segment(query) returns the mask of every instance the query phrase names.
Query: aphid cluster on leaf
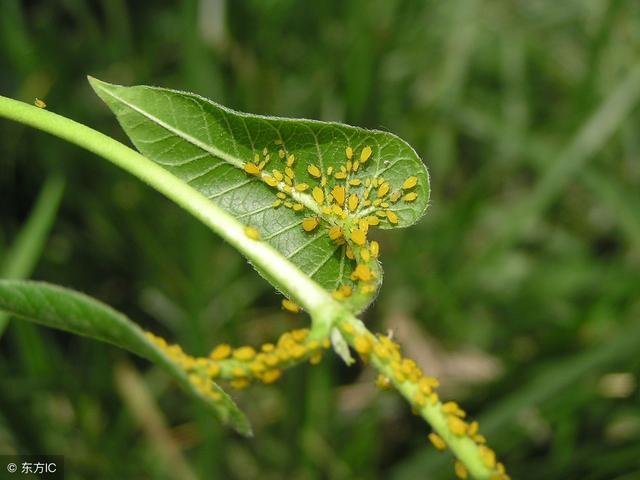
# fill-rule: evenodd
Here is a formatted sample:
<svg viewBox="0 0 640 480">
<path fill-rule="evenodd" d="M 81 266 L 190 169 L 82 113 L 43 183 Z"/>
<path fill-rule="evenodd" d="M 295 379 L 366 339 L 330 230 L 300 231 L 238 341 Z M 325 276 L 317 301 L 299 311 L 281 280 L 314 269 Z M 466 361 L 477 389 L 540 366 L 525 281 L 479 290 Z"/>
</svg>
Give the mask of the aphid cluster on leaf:
<svg viewBox="0 0 640 480">
<path fill-rule="evenodd" d="M 309 163 L 301 174 L 306 178 L 300 179 L 295 176 L 296 155 L 287 151 L 285 144 L 280 138 L 274 142 L 278 149 L 277 155 L 272 155 L 266 146 L 260 153 L 254 153 L 253 160 L 244 164 L 243 168 L 246 173 L 259 179 L 276 191 L 276 198 L 272 204 L 273 208 L 287 208 L 302 214 L 301 227 L 306 233 L 315 234 L 322 231 L 339 247 L 343 247 L 343 254 L 354 263 L 350 279 L 362 294 L 375 293 L 377 270 L 373 263 L 379 255 L 379 243 L 368 240 L 369 228 L 383 224 L 396 225 L 400 221 L 394 205 L 400 202 L 410 203 L 417 199 L 418 176 L 408 176 L 401 185 L 396 185 L 376 173 L 371 174 L 373 167 L 373 150 L 369 145 L 361 148 L 359 154 L 349 145 L 344 149 L 344 163 L 323 168 L 320 158 L 317 164 Z M 338 288 L 337 298 L 344 299 L 352 294 Z M 247 235 L 257 240 L 248 230 Z"/>
</svg>

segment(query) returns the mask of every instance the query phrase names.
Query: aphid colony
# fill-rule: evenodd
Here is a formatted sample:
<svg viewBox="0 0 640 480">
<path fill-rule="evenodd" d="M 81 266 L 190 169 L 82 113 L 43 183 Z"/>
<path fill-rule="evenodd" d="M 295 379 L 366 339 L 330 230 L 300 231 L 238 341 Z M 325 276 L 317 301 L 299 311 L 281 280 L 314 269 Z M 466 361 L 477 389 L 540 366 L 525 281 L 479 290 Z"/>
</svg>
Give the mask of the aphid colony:
<svg viewBox="0 0 640 480">
<path fill-rule="evenodd" d="M 440 414 L 445 418 L 448 430 L 454 437 L 467 437 L 477 445 L 479 455 L 486 467 L 493 472 L 490 480 L 509 480 L 503 464 L 497 461 L 495 453 L 487 446 L 485 437 L 479 433 L 479 425 L 477 421 L 465 422 L 466 413 L 454 402 L 442 403 L 434 389 L 439 386 L 438 379 L 424 375 L 414 360 L 402 356 L 400 346 L 389 337 L 380 335 L 375 336 L 367 332 L 357 332 L 352 324 L 345 321 L 339 324 L 340 329 L 351 342 L 357 352 L 365 362 L 375 361 L 378 369 L 386 373 L 379 373 L 375 383 L 381 389 L 390 389 L 394 384 L 406 391 L 410 391 L 410 400 L 415 413 L 420 413 L 426 409 L 438 409 Z M 434 431 L 427 436 L 432 444 L 439 450 L 445 450 L 447 445 L 444 439 Z M 454 467 L 457 476 L 465 480 L 468 476 L 467 468 L 457 460 Z"/>
<path fill-rule="evenodd" d="M 236 389 L 243 389 L 255 380 L 268 384 L 278 381 L 282 374 L 282 369 L 307 359 L 313 366 L 322 360 L 322 350 L 330 347 L 330 342 L 327 338 L 323 342 L 308 339 L 309 329 L 299 329 L 282 334 L 276 343 L 264 343 L 257 352 L 252 346 L 243 346 L 233 349 L 229 344 L 221 344 L 214 348 L 207 357 L 194 357 L 185 353 L 179 345 L 169 345 L 164 339 L 146 331 L 146 336 L 189 374 L 189 378 L 202 394 L 214 400 L 221 400 L 221 394 L 215 390 L 210 380 L 220 379 L 229 380 L 232 387 Z"/>
<path fill-rule="evenodd" d="M 350 278 L 364 294 L 374 293 L 375 287 L 376 270 L 371 263 L 379 254 L 379 243 L 367 239 L 369 227 L 379 225 L 383 222 L 393 225 L 398 224 L 399 219 L 392 206 L 399 202 L 411 203 L 417 199 L 415 188 L 418 184 L 417 176 L 410 176 L 396 189 L 382 176 L 367 176 L 366 171 L 373 154 L 372 147 L 364 146 L 357 156 L 351 147 L 346 147 L 344 164 L 338 167 L 330 166 L 325 169 L 313 164 L 307 165 L 306 172 L 311 180 L 307 183 L 297 181 L 294 169 L 296 164 L 296 155 L 287 152 L 281 139 L 275 141 L 278 150 L 275 168 L 272 164 L 275 158 L 265 146 L 261 154 L 255 153 L 253 161 L 244 163 L 243 168 L 245 172 L 258 178 L 277 191 L 273 208 L 287 208 L 297 212 L 312 213 L 302 219 L 301 226 L 304 231 L 310 233 L 322 227 L 330 239 L 338 246 L 343 246 L 345 256 L 356 263 Z M 354 286 L 344 284 L 332 293 L 336 299 L 343 299 L 352 295 Z M 252 227 L 247 227 L 245 234 L 255 240 L 260 239 L 259 232 Z M 293 312 L 299 309 L 292 301 L 282 307 Z"/>
</svg>

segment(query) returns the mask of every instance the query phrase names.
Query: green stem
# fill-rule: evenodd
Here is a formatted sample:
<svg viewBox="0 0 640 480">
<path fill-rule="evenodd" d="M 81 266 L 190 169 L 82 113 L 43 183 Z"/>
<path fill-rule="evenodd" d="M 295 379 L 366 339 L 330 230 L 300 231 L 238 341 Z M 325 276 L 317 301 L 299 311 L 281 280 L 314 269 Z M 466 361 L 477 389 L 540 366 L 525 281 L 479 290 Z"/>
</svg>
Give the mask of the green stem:
<svg viewBox="0 0 640 480">
<path fill-rule="evenodd" d="M 309 338 L 327 337 L 334 324 L 346 322 L 352 325 L 356 333 L 371 335 L 364 325 L 326 291 L 318 285 L 267 243 L 250 239 L 245 233 L 245 226 L 200 193 L 161 167 L 120 142 L 77 122 L 48 111 L 15 100 L 0 96 L 0 116 L 31 126 L 66 140 L 100 156 L 129 172 L 169 198 L 200 220 L 248 258 L 270 281 L 304 307 L 312 317 L 312 330 Z M 446 419 L 438 404 L 420 409 L 420 413 L 445 440 L 453 452 L 467 467 L 471 475 L 479 479 L 488 479 L 492 473 L 482 462 L 476 445 L 465 437 L 457 437 L 448 429 Z M 412 404 L 416 386 L 406 382 L 395 383 L 396 388 Z M 394 378 L 388 365 L 372 356 L 372 363 L 378 370 L 389 378 Z M 354 335 L 346 335 L 348 343 L 354 346 Z"/>
</svg>

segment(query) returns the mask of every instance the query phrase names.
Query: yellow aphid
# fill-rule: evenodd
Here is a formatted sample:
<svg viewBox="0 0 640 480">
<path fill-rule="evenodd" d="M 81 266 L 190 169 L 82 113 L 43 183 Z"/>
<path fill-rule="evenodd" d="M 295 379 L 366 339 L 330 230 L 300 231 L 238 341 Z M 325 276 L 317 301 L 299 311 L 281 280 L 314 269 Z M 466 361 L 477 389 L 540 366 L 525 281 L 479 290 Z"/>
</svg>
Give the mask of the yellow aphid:
<svg viewBox="0 0 640 480">
<path fill-rule="evenodd" d="M 261 236 L 259 231 L 255 228 L 247 226 L 244 230 L 245 235 L 249 238 L 253 240 L 260 240 Z"/>
<path fill-rule="evenodd" d="M 222 360 L 229 357 L 232 353 L 232 349 L 230 345 L 226 344 L 220 344 L 213 349 L 209 355 L 210 358 L 214 360 Z"/>
<path fill-rule="evenodd" d="M 418 390 L 415 394 L 413 400 L 415 404 L 417 407 L 421 407 L 425 406 L 426 402 L 426 398 L 422 392 Z"/>
<path fill-rule="evenodd" d="M 317 228 L 317 227 L 319 223 L 318 219 L 315 217 L 308 217 L 303 220 L 302 224 L 303 228 L 306 232 L 310 232 Z"/>
<path fill-rule="evenodd" d="M 354 270 L 352 274 L 352 278 L 356 280 L 358 279 L 366 282 L 372 279 L 373 275 L 369 267 L 363 264 L 358 264 Z"/>
<path fill-rule="evenodd" d="M 382 184 L 381 185 L 378 189 L 377 194 L 378 198 L 381 198 L 385 196 L 389 192 L 390 188 L 390 187 L 389 183 L 386 182 Z"/>
<path fill-rule="evenodd" d="M 207 375 L 211 378 L 216 378 L 219 374 L 221 370 L 219 364 L 215 363 L 210 363 L 208 367 L 207 368 Z"/>
<path fill-rule="evenodd" d="M 323 208 L 322 206 L 322 213 L 326 215 L 331 215 L 332 211 L 332 208 L 328 206 L 324 206 Z"/>
<path fill-rule="evenodd" d="M 309 185 L 305 183 L 300 183 L 295 186 L 295 190 L 299 192 L 303 192 L 307 190 L 309 187 Z"/>
<path fill-rule="evenodd" d="M 329 236 L 331 240 L 336 240 L 342 237 L 343 235 L 342 230 L 339 226 L 335 225 L 337 226 L 332 226 L 329 230 Z"/>
<path fill-rule="evenodd" d="M 367 161 L 370 157 L 372 153 L 372 151 L 371 147 L 367 146 L 361 151 L 360 158 L 360 162 L 363 163 Z"/>
<path fill-rule="evenodd" d="M 266 343 L 261 346 L 261 350 L 264 352 L 270 352 L 274 350 L 275 348 L 275 346 L 271 343 Z"/>
<path fill-rule="evenodd" d="M 355 259 L 355 256 L 353 251 L 351 247 L 349 246 L 347 246 L 345 253 L 348 259 L 353 260 Z"/>
<path fill-rule="evenodd" d="M 278 198 L 283 200 L 287 198 L 286 194 L 282 192 L 279 192 L 276 194 L 277 198 Z"/>
<path fill-rule="evenodd" d="M 460 409 L 457 403 L 452 401 L 451 401 L 444 403 L 442 406 L 442 412 L 446 414 L 452 414 L 457 415 L 457 413 Z"/>
<path fill-rule="evenodd" d="M 387 213 L 386 211 L 379 210 L 375 212 L 378 217 L 384 218 L 387 217 Z"/>
<path fill-rule="evenodd" d="M 243 167 L 246 173 L 253 175 L 259 175 L 260 173 L 260 168 L 256 164 L 249 162 L 247 162 Z"/>
<path fill-rule="evenodd" d="M 458 460 L 456 460 L 454 465 L 454 469 L 456 476 L 462 480 L 466 480 L 468 477 L 468 473 L 466 467 Z"/>
<path fill-rule="evenodd" d="M 445 450 L 446 448 L 446 443 L 437 433 L 433 432 L 428 435 L 429 439 L 436 449 L 441 450 Z"/>
<path fill-rule="evenodd" d="M 363 246 L 366 242 L 366 233 L 359 229 L 353 229 L 351 233 L 351 240 L 358 245 Z"/>
<path fill-rule="evenodd" d="M 359 197 L 355 194 L 351 194 L 348 201 L 349 210 L 354 212 L 357 208 L 359 203 Z"/>
<path fill-rule="evenodd" d="M 232 368 L 231 375 L 235 378 L 243 378 L 247 376 L 247 371 L 243 368 L 239 366 L 237 366 Z"/>
<path fill-rule="evenodd" d="M 369 228 L 369 224 L 365 217 L 362 219 L 358 220 L 358 226 L 365 234 L 368 232 Z"/>
<path fill-rule="evenodd" d="M 267 175 L 263 177 L 263 179 L 268 185 L 272 187 L 276 187 L 277 186 L 279 182 L 273 177 L 269 175 Z"/>
<path fill-rule="evenodd" d="M 284 158 L 286 154 L 284 150 L 282 149 L 281 149 L 278 151 L 278 155 L 280 159 L 284 159 Z"/>
<path fill-rule="evenodd" d="M 334 199 L 340 206 L 343 206 L 345 201 L 345 187 L 342 185 L 336 185 L 331 192 Z"/>
<path fill-rule="evenodd" d="M 293 313 L 297 313 L 300 312 L 300 307 L 294 302 L 286 298 L 282 300 L 282 308 L 288 311 Z"/>
<path fill-rule="evenodd" d="M 494 451 L 484 445 L 480 445 L 478 449 L 481 458 L 483 462 L 487 468 L 491 469 L 495 468 L 496 464 L 496 456 Z"/>
<path fill-rule="evenodd" d="M 284 175 L 279 171 L 274 169 L 272 172 L 274 177 L 280 182 L 283 181 L 284 177 Z"/>
<path fill-rule="evenodd" d="M 43 109 L 47 107 L 46 103 L 43 100 L 36 98 L 34 102 L 34 105 L 39 108 Z"/>
<path fill-rule="evenodd" d="M 336 204 L 335 203 L 332 207 L 332 213 L 337 216 L 342 217 L 344 213 L 341 207 Z"/>
<path fill-rule="evenodd" d="M 393 192 L 390 196 L 390 200 L 394 203 L 398 201 L 402 195 L 402 192 L 398 190 L 398 191 Z"/>
<path fill-rule="evenodd" d="M 370 244 L 370 249 L 371 255 L 375 258 L 377 258 L 379 255 L 379 244 L 377 241 L 373 240 Z"/>
<path fill-rule="evenodd" d="M 449 428 L 454 435 L 458 436 L 462 436 L 466 434 L 467 430 L 467 426 L 466 422 L 454 415 L 447 415 L 447 423 Z"/>
<path fill-rule="evenodd" d="M 352 294 L 352 287 L 348 285 L 342 285 L 338 290 L 345 298 L 351 296 Z"/>
<path fill-rule="evenodd" d="M 352 159 L 353 155 L 353 151 L 351 147 L 347 147 L 345 151 L 347 159 Z"/>
<path fill-rule="evenodd" d="M 287 177 L 294 178 L 295 175 L 292 169 L 288 166 L 285 169 L 285 174 Z"/>
<path fill-rule="evenodd" d="M 260 156 L 257 152 L 254 156 L 254 163 L 258 164 L 260 161 Z"/>
<path fill-rule="evenodd" d="M 366 248 L 362 248 L 360 252 L 360 255 L 363 261 L 367 262 L 370 260 L 371 256 L 371 255 L 368 249 Z"/>
<path fill-rule="evenodd" d="M 302 211 L 304 209 L 304 205 L 300 203 L 295 203 L 292 208 L 295 211 Z"/>
<path fill-rule="evenodd" d="M 390 210 L 388 211 L 387 212 L 387 217 L 390 223 L 395 224 L 399 223 L 398 222 L 398 218 L 395 212 L 394 212 Z"/>
<path fill-rule="evenodd" d="M 362 181 L 359 179 L 353 179 L 349 181 L 349 184 L 352 186 L 357 186 L 361 185 Z"/>
<path fill-rule="evenodd" d="M 314 177 L 316 178 L 320 178 L 322 174 L 320 169 L 317 166 L 313 165 L 309 165 L 307 169 L 309 174 Z"/>
<path fill-rule="evenodd" d="M 277 369 L 267 370 L 262 376 L 261 379 L 265 384 L 270 384 L 275 382 L 280 378 L 282 374 L 281 370 Z"/>
<path fill-rule="evenodd" d="M 336 172 L 334 176 L 337 179 L 341 179 L 339 180 L 346 179 L 347 175 L 347 173 L 342 171 L 338 171 L 340 172 Z"/>
<path fill-rule="evenodd" d="M 263 156 L 265 156 L 268 154 L 268 150 L 267 147 L 264 147 L 262 151 Z"/>
<path fill-rule="evenodd" d="M 266 368 L 264 364 L 262 362 L 254 361 L 249 365 L 249 369 L 250 369 L 252 373 L 257 374 L 263 373 Z"/>
<path fill-rule="evenodd" d="M 352 168 L 352 162 L 349 160 L 348 160 L 345 165 L 345 168 L 346 172 L 350 172 Z"/>
<path fill-rule="evenodd" d="M 326 186 L 327 182 L 327 178 L 323 176 L 321 179 L 320 185 L 323 187 Z"/>
<path fill-rule="evenodd" d="M 417 193 L 415 192 L 410 192 L 403 197 L 403 200 L 406 202 L 412 202 L 416 200 L 417 198 Z"/>
<path fill-rule="evenodd" d="M 290 185 L 284 185 L 283 187 L 283 191 L 290 194 L 292 191 L 292 189 Z M 288 177 L 287 178 L 288 180 Z"/>
<path fill-rule="evenodd" d="M 391 388 L 392 386 L 390 379 L 382 374 L 378 374 L 378 375 L 375 382 L 376 387 L 377 387 L 383 390 L 387 390 Z"/>
<path fill-rule="evenodd" d="M 237 349 L 233 352 L 233 357 L 238 360 L 242 361 L 246 361 L 254 359 L 256 353 L 253 347 L 249 346 L 245 346 Z"/>
<path fill-rule="evenodd" d="M 324 201 L 324 192 L 321 188 L 317 186 L 313 188 L 312 192 L 312 196 L 315 201 L 320 205 L 322 205 Z"/>
<path fill-rule="evenodd" d="M 291 191 L 291 186 L 293 185 L 293 181 L 292 177 L 286 176 L 284 178 L 285 182 L 289 187 L 289 191 Z"/>
<path fill-rule="evenodd" d="M 235 379 L 230 382 L 231 387 L 237 390 L 241 390 L 249 386 L 249 381 L 246 379 L 242 378 L 240 379 Z"/>
<path fill-rule="evenodd" d="M 382 199 L 378 198 L 373 201 L 373 205 L 376 207 L 380 206 L 382 202 Z"/>
<path fill-rule="evenodd" d="M 473 421 L 469 424 L 468 431 L 468 435 L 472 436 L 478 433 L 479 429 L 479 424 L 477 421 Z"/>
<path fill-rule="evenodd" d="M 353 162 L 353 166 L 352 168 L 353 172 L 357 172 L 359 168 L 360 164 L 361 163 L 357 160 Z"/>
<path fill-rule="evenodd" d="M 384 208 L 389 208 L 390 206 L 390 204 L 386 202 L 383 202 L 379 205 Z"/>
<path fill-rule="evenodd" d="M 282 201 L 281 199 L 277 199 L 273 202 L 272 206 L 273 208 L 277 208 L 282 205 Z"/>
<path fill-rule="evenodd" d="M 374 226 L 379 225 L 380 221 L 378 217 L 374 216 L 368 216 L 367 219 L 367 221 L 370 226 Z"/>
<path fill-rule="evenodd" d="M 290 167 L 292 166 L 295 161 L 295 156 L 294 154 L 290 154 L 288 157 L 287 162 L 287 166 Z"/>
<path fill-rule="evenodd" d="M 409 176 L 404 182 L 402 186 L 403 189 L 409 189 L 415 187 L 417 184 L 418 178 L 415 176 Z"/>
<path fill-rule="evenodd" d="M 332 175 L 333 171 L 333 166 L 329 166 L 327 170 L 327 175 L 330 176 Z"/>
<path fill-rule="evenodd" d="M 362 355 L 366 355 L 370 353 L 372 348 L 370 340 L 364 335 L 358 335 L 354 340 L 354 347 L 357 352 Z"/>
</svg>

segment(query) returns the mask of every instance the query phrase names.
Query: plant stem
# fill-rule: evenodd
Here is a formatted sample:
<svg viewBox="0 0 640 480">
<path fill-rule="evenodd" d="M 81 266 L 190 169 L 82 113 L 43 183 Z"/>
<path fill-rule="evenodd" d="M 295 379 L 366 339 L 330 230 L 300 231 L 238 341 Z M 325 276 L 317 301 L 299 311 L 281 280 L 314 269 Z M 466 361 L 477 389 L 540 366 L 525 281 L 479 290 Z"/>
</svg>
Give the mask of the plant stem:
<svg viewBox="0 0 640 480">
<path fill-rule="evenodd" d="M 250 239 L 245 233 L 245 226 L 200 193 L 161 167 L 125 145 L 95 130 L 65 117 L 15 100 L 0 96 L 0 116 L 31 126 L 73 143 L 106 159 L 140 179 L 179 205 L 197 218 L 246 256 L 269 281 L 290 296 L 308 311 L 312 319 L 312 328 L 309 338 L 327 337 L 335 324 L 351 324 L 356 334 L 373 336 L 362 323 L 328 293 L 267 243 Z M 479 479 L 488 479 L 493 472 L 483 464 L 476 444 L 466 437 L 458 437 L 451 432 L 439 402 L 419 409 L 421 415 L 446 442 L 455 455 L 464 463 L 472 476 Z M 412 404 L 416 386 L 410 382 L 395 382 L 390 366 L 381 359 L 372 356 L 372 364 L 383 374 L 392 380 L 397 390 Z M 354 347 L 355 335 L 343 332 L 350 345 Z"/>
</svg>

